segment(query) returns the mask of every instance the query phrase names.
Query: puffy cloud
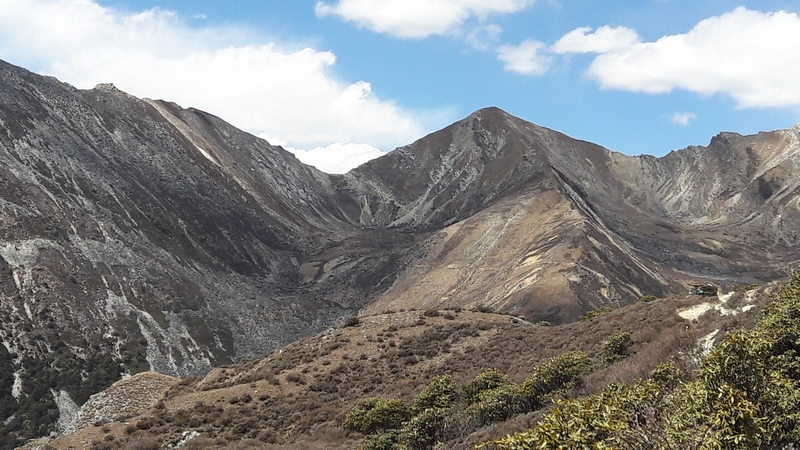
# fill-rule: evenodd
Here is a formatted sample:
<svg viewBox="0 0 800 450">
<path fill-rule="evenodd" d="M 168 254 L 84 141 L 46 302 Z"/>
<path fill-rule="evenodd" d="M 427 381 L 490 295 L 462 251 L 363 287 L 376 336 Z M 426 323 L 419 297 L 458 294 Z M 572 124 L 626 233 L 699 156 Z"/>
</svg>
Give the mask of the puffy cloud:
<svg viewBox="0 0 800 450">
<path fill-rule="evenodd" d="M 435 35 L 441 35 L 458 31 L 461 26 L 471 18 L 482 19 L 491 14 L 506 14 L 519 11 L 534 3 L 533 0 L 494 0 L 490 2 L 483 0 L 338 0 L 334 5 L 321 0 L 316 3 L 315 11 L 318 17 L 335 16 L 339 18 L 378 33 L 388 34 L 396 37 L 408 39 L 420 39 Z"/>
<path fill-rule="evenodd" d="M 324 172 L 338 174 L 345 173 L 354 168 L 370 160 L 377 158 L 386 154 L 386 153 L 368 144 L 335 143 L 327 146 L 304 150 L 288 147 L 286 149 L 294 154 L 302 162 L 306 164 L 311 165 Z"/>
<path fill-rule="evenodd" d="M 689 126 L 690 122 L 697 118 L 697 114 L 690 112 L 677 112 L 672 115 L 671 120 L 675 124 L 683 126 Z"/>
<path fill-rule="evenodd" d="M 569 32 L 562 37 L 552 46 L 551 51 L 558 53 L 604 53 L 618 49 L 622 49 L 629 48 L 633 45 L 639 42 L 639 36 L 634 30 L 624 27 L 617 27 L 603 26 L 590 34 L 591 27 L 581 27 Z"/>
<path fill-rule="evenodd" d="M 337 57 L 333 53 L 296 45 L 291 46 L 270 42 L 254 30 L 233 26 L 193 26 L 172 12 L 158 9 L 129 13 L 101 6 L 92 0 L 4 0 L 0 12 L 0 57 L 33 70 L 53 75 L 80 88 L 89 88 L 100 82 L 112 82 L 121 89 L 139 97 L 162 98 L 211 112 L 250 132 L 267 132 L 296 147 L 308 148 L 324 146 L 334 142 L 366 142 L 388 149 L 410 142 L 424 133 L 426 120 L 439 120 L 444 113 L 408 111 L 375 95 L 369 82 L 342 82 L 331 73 Z"/>
<path fill-rule="evenodd" d="M 796 14 L 782 11 L 766 13 L 740 7 L 730 12 L 701 21 L 687 33 L 665 36 L 653 42 L 639 42 L 626 47 L 613 48 L 597 57 L 590 65 L 587 73 L 605 88 L 650 93 L 665 93 L 679 88 L 705 95 L 726 94 L 732 97 L 741 108 L 758 107 L 800 107 L 800 19 Z"/>
<path fill-rule="evenodd" d="M 551 57 L 546 54 L 546 48 L 545 44 L 539 41 L 531 40 L 526 40 L 517 46 L 505 45 L 498 48 L 498 59 L 505 63 L 505 70 L 525 75 L 541 75 L 547 71 L 551 61 Z"/>
</svg>

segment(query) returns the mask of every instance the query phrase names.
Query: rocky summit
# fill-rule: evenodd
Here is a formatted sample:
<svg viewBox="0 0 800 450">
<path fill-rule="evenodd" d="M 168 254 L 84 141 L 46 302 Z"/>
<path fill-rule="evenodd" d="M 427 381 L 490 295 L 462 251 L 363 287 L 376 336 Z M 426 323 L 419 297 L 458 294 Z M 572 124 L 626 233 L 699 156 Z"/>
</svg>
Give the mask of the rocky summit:
<svg viewBox="0 0 800 450">
<path fill-rule="evenodd" d="M 415 308 L 477 308 L 523 316 L 531 322 L 570 323 L 589 310 L 632 304 L 643 296 L 684 292 L 690 282 L 724 286 L 774 280 L 800 258 L 800 127 L 750 136 L 722 132 L 706 147 L 691 147 L 660 157 L 623 155 L 530 123 L 495 108 L 481 109 L 463 120 L 342 175 L 328 175 L 299 162 L 291 153 L 242 131 L 208 113 L 162 101 L 135 98 L 107 84 L 85 91 L 0 61 L 0 383 L 0 446 L 70 427 L 77 408 L 123 375 L 150 370 L 180 376 L 205 373 L 217 366 L 256 357 L 278 347 L 324 330 L 351 315 Z"/>
</svg>

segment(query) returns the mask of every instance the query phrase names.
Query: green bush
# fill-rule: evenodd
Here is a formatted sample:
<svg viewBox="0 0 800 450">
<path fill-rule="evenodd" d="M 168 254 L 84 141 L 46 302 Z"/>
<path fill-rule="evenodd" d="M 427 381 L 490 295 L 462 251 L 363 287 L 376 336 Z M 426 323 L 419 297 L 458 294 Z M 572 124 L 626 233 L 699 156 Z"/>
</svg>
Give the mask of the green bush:
<svg viewBox="0 0 800 450">
<path fill-rule="evenodd" d="M 629 386 L 612 384 L 597 395 L 559 402 L 557 407 L 541 419 L 533 429 L 481 445 L 484 449 L 582 448 L 605 449 L 611 448 L 704 449 L 792 448 L 800 439 L 800 273 L 795 273 L 787 284 L 775 294 L 773 302 L 765 308 L 755 329 L 729 334 L 703 361 L 692 382 L 683 382 L 683 374 L 675 363 L 667 362 L 654 369 L 647 378 Z"/>
<path fill-rule="evenodd" d="M 678 364 L 673 361 L 667 361 L 658 366 L 649 373 L 648 378 L 661 387 L 670 388 L 674 388 L 685 379 L 685 375 L 678 365 Z"/>
<path fill-rule="evenodd" d="M 413 412 L 418 413 L 430 408 L 446 409 L 452 406 L 456 402 L 457 398 L 458 387 L 456 383 L 450 375 L 443 375 L 435 378 L 419 393 L 415 399 L 413 406 Z"/>
<path fill-rule="evenodd" d="M 604 315 L 612 312 L 612 309 L 608 307 L 602 307 L 588 312 L 579 318 L 580 321 L 589 321 L 593 319 Z"/>
<path fill-rule="evenodd" d="M 411 417 L 411 412 L 405 402 L 396 399 L 376 398 L 369 398 L 358 401 L 352 410 L 347 414 L 343 423 L 343 427 L 347 429 L 358 431 L 364 434 L 372 434 L 377 432 L 390 430 L 399 428 L 403 423 Z"/>
<path fill-rule="evenodd" d="M 526 397 L 524 396 L 520 387 L 514 384 L 506 384 L 496 388 L 482 392 L 477 396 L 477 401 L 468 408 L 467 412 L 475 417 L 480 425 L 484 425 L 505 420 L 519 414 L 526 412 L 529 406 Z"/>
<path fill-rule="evenodd" d="M 630 333 L 626 332 L 620 332 L 611 336 L 603 345 L 601 352 L 604 362 L 610 364 L 621 360 L 625 358 L 629 355 L 629 349 L 633 342 Z"/>
<path fill-rule="evenodd" d="M 657 297 L 653 295 L 648 295 L 650 294 L 642 296 L 639 300 L 639 302 L 644 303 L 650 303 L 657 300 Z"/>
<path fill-rule="evenodd" d="M 437 442 L 437 434 L 444 424 L 450 413 L 448 410 L 436 408 L 430 408 L 421 412 L 406 422 L 403 426 L 398 435 L 398 441 L 400 448 L 423 449 L 429 448 Z"/>
<path fill-rule="evenodd" d="M 471 404 L 479 400 L 479 396 L 482 392 L 494 389 L 509 384 L 510 382 L 507 376 L 503 374 L 496 369 L 492 368 L 476 376 L 472 381 L 465 385 L 462 389 L 464 399 L 467 404 Z"/>
<path fill-rule="evenodd" d="M 386 432 L 365 437 L 358 445 L 355 449 L 359 450 L 392 450 L 397 448 L 399 431 L 395 430 L 391 430 Z"/>
<path fill-rule="evenodd" d="M 527 378 L 521 385 L 521 391 L 529 403 L 531 410 L 539 409 L 554 398 L 567 395 L 570 391 L 582 383 L 584 375 L 594 370 L 594 363 L 586 352 L 574 351 L 562 354 L 549 359 L 536 368 L 532 375 Z"/>
</svg>

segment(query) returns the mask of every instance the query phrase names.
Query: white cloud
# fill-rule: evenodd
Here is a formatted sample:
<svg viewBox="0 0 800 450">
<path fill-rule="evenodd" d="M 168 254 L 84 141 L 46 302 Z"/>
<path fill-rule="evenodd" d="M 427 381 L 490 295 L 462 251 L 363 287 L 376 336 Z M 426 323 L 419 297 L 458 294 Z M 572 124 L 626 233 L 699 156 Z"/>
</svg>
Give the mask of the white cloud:
<svg viewBox="0 0 800 450">
<path fill-rule="evenodd" d="M 323 147 L 333 142 L 365 142 L 388 149 L 410 142 L 426 132 L 426 121 L 441 119 L 445 112 L 411 112 L 374 94 L 369 82 L 345 82 L 336 78 L 330 71 L 336 60 L 334 53 L 298 46 L 285 46 L 269 41 L 253 30 L 233 26 L 217 27 L 201 25 L 194 27 L 174 13 L 157 8 L 132 14 L 104 7 L 91 0 L 4 0 L 0 12 L 0 58 L 35 71 L 53 75 L 80 88 L 89 88 L 100 82 L 112 82 L 121 89 L 140 97 L 161 98 L 202 109 L 217 115 L 254 134 L 265 131 L 297 148 Z"/>
<path fill-rule="evenodd" d="M 566 34 L 562 37 L 552 46 L 551 50 L 556 53 L 605 53 L 613 50 L 629 48 L 633 45 L 639 42 L 639 36 L 634 30 L 624 27 L 617 27 L 603 26 L 590 34 L 591 27 L 580 27 Z"/>
<path fill-rule="evenodd" d="M 697 114 L 690 112 L 677 112 L 672 115 L 671 120 L 675 124 L 683 126 L 689 126 L 690 122 L 697 118 Z"/>
<path fill-rule="evenodd" d="M 354 168 L 370 160 L 377 158 L 386 154 L 386 153 L 372 146 L 365 144 L 339 143 L 335 143 L 327 146 L 304 150 L 288 147 L 285 149 L 291 152 L 302 162 L 306 164 L 311 165 L 322 171 L 329 173 L 338 174 L 345 173 Z"/>
<path fill-rule="evenodd" d="M 466 42 L 473 48 L 477 50 L 490 50 L 499 41 L 502 30 L 500 26 L 493 24 L 476 26 L 467 33 L 465 37 Z"/>
<path fill-rule="evenodd" d="M 588 75 L 598 81 L 603 88 L 650 93 L 665 93 L 679 88 L 705 95 L 724 94 L 731 96 L 740 108 L 759 107 L 800 107 L 800 19 L 796 14 L 782 11 L 766 13 L 740 7 L 728 13 L 703 20 L 687 33 L 665 36 L 653 42 L 644 42 L 613 49 L 598 56 L 589 67 Z"/>
<path fill-rule="evenodd" d="M 498 48 L 498 59 L 505 63 L 505 70 L 525 75 L 540 75 L 544 73 L 548 70 L 551 60 L 550 56 L 546 55 L 546 48 L 545 44 L 539 41 L 531 40 L 526 40 L 517 46 L 505 45 Z"/>
<path fill-rule="evenodd" d="M 315 10 L 318 17 L 334 16 L 375 32 L 407 39 L 420 39 L 435 35 L 442 35 L 458 31 L 463 24 L 472 18 L 483 19 L 490 14 L 506 14 L 520 11 L 532 4 L 534 0 L 495 0 L 488 2 L 484 0 L 339 0 L 333 4 L 322 1 L 317 1 Z"/>
</svg>

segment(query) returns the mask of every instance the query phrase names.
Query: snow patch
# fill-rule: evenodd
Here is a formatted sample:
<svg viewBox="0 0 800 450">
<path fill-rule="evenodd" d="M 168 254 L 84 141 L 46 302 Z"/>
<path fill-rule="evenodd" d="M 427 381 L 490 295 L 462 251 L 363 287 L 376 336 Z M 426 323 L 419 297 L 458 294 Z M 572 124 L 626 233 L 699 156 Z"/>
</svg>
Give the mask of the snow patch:
<svg viewBox="0 0 800 450">
<path fill-rule="evenodd" d="M 735 293 L 735 291 L 733 291 L 726 294 L 720 294 L 718 297 L 719 301 L 723 303 L 727 303 L 727 302 Z"/>
<path fill-rule="evenodd" d="M 696 319 L 709 310 L 714 309 L 724 316 L 734 316 L 751 310 L 756 306 L 751 304 L 738 308 L 728 308 L 725 306 L 735 293 L 735 291 L 718 295 L 719 303 L 706 302 L 676 311 L 679 316 L 686 320 L 691 321 Z M 745 294 L 747 303 L 751 303 L 755 297 L 755 291 L 750 291 Z"/>
</svg>

